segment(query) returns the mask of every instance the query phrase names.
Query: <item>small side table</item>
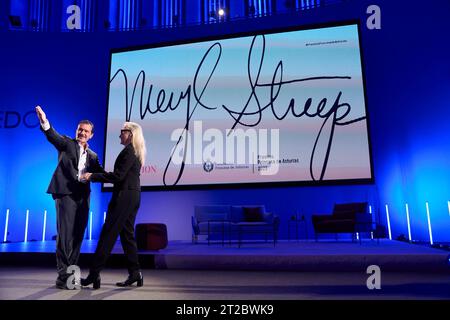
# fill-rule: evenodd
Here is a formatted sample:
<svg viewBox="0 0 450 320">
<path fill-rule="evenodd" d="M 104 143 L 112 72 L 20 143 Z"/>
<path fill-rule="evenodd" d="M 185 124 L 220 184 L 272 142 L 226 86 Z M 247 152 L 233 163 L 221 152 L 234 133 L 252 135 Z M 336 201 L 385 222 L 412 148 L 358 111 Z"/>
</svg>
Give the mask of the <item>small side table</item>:
<svg viewBox="0 0 450 320">
<path fill-rule="evenodd" d="M 224 246 L 225 236 L 225 232 L 226 232 L 225 228 L 225 224 L 228 223 L 229 226 L 229 221 L 225 220 L 208 220 L 208 246 L 210 243 L 210 238 L 211 236 L 216 230 L 213 231 L 211 227 L 212 222 L 213 223 L 217 223 L 221 224 L 221 228 L 220 231 L 222 238 L 222 246 Z M 230 233 L 229 227 L 228 229 L 228 233 Z"/>
<path fill-rule="evenodd" d="M 305 239 L 308 239 L 308 236 L 306 218 L 305 220 L 304 217 L 301 219 L 292 219 L 288 220 L 288 241 L 291 241 L 291 229 L 294 228 L 295 232 L 295 238 L 297 241 L 298 243 L 299 239 L 299 226 L 303 226 L 304 229 Z"/>
</svg>

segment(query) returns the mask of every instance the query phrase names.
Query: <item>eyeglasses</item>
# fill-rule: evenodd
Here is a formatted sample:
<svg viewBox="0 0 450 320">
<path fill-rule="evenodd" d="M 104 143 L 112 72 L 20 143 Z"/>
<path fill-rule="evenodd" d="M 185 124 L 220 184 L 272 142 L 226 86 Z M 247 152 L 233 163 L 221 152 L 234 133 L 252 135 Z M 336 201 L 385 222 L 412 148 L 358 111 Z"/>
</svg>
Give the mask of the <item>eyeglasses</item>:
<svg viewBox="0 0 450 320">
<path fill-rule="evenodd" d="M 131 134 L 131 130 L 129 129 L 121 129 L 121 134 L 125 132 L 130 132 Z"/>
</svg>

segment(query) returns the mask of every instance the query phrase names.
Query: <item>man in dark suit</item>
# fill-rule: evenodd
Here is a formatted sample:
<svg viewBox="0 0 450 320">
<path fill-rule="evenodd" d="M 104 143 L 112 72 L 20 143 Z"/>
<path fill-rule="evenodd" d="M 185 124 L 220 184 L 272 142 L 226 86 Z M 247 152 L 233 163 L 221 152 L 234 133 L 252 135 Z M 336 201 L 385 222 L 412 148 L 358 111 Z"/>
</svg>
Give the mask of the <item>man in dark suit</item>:
<svg viewBox="0 0 450 320">
<path fill-rule="evenodd" d="M 77 128 L 75 139 L 60 135 L 50 124 L 42 108 L 37 105 L 36 112 L 43 131 L 48 141 L 54 145 L 58 152 L 58 163 L 46 193 L 51 193 L 56 205 L 57 229 L 56 258 L 58 277 L 55 284 L 59 288 L 67 288 L 67 280 L 70 275 L 67 271 L 68 266 L 77 264 L 84 235 L 88 220 L 90 193 L 90 182 L 82 179 L 82 175 L 86 172 L 104 172 L 99 162 L 97 154 L 89 149 L 87 142 L 92 138 L 94 126 L 91 121 L 85 120 L 80 121 Z"/>
</svg>

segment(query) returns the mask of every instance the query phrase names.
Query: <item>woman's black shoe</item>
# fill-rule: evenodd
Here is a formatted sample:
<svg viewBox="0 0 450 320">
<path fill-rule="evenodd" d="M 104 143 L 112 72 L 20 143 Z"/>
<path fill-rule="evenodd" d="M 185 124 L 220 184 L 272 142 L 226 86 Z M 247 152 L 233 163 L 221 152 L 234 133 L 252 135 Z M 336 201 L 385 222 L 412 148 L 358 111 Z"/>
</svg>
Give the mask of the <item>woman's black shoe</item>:
<svg viewBox="0 0 450 320">
<path fill-rule="evenodd" d="M 136 282 L 137 283 L 137 287 L 142 287 L 143 285 L 143 277 L 141 272 L 139 272 L 132 275 L 129 275 L 127 279 L 123 282 L 118 282 L 117 281 L 116 286 L 123 287 L 131 286 L 132 284 Z"/>
<path fill-rule="evenodd" d="M 89 273 L 88 277 L 84 279 L 81 279 L 80 282 L 82 286 L 88 286 L 91 284 L 93 284 L 93 289 L 99 289 L 101 285 L 101 281 L 100 276 L 99 274 L 93 274 Z"/>
</svg>

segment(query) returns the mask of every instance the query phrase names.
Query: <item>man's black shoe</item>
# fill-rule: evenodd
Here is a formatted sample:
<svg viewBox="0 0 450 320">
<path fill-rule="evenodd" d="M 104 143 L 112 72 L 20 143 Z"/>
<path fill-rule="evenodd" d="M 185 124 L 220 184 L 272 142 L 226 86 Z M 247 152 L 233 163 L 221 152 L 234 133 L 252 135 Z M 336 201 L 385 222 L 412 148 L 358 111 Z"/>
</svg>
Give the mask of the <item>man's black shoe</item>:
<svg viewBox="0 0 450 320">
<path fill-rule="evenodd" d="M 63 280 L 59 278 L 57 278 L 55 283 L 57 288 L 62 289 L 68 289 L 67 284 L 66 286 L 66 281 Z"/>
<path fill-rule="evenodd" d="M 80 283 L 74 280 L 72 283 L 73 285 L 70 287 L 68 287 L 67 282 L 68 278 L 64 279 L 65 278 L 58 277 L 55 283 L 57 288 L 61 289 L 72 290 L 77 290 L 81 289 L 81 287 Z"/>
</svg>

